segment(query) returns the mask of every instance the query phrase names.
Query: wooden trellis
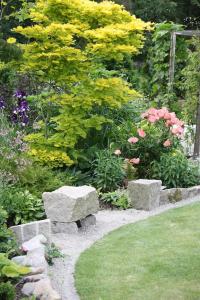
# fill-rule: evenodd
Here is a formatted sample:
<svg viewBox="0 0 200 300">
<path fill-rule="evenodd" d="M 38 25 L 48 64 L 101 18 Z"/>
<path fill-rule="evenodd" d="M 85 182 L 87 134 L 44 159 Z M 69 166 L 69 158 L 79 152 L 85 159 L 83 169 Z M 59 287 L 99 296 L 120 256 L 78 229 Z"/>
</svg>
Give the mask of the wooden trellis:
<svg viewBox="0 0 200 300">
<path fill-rule="evenodd" d="M 170 53 L 170 57 L 169 74 L 169 84 L 172 88 L 174 79 L 175 65 L 175 60 L 176 46 L 176 42 L 177 36 L 183 36 L 188 37 L 199 36 L 200 38 L 200 31 L 194 30 L 187 30 L 183 31 L 175 31 L 171 33 L 171 38 Z"/>
<path fill-rule="evenodd" d="M 170 55 L 169 74 L 169 88 L 171 92 L 173 90 L 173 86 L 175 70 L 175 66 L 176 46 L 176 42 L 177 36 L 193 37 L 195 37 L 193 36 L 200 37 L 200 31 L 196 30 L 187 30 L 183 31 L 176 31 L 172 32 L 171 36 Z M 196 158 L 200 156 L 200 86 L 199 89 L 199 100 L 197 105 L 196 122 L 196 129 L 195 136 L 194 147 L 193 158 Z"/>
</svg>

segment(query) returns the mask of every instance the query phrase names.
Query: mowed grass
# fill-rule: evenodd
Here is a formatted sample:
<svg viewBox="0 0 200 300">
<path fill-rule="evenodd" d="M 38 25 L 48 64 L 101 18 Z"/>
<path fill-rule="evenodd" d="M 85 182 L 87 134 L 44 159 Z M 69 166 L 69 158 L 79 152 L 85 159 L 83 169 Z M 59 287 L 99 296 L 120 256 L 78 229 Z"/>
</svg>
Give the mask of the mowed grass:
<svg viewBox="0 0 200 300">
<path fill-rule="evenodd" d="M 191 300 L 196 300 L 200 299 L 200 203 L 172 210 L 162 214 L 134 224 L 127 225 L 111 233 L 95 244 L 89 249 L 81 255 L 76 267 L 75 277 L 76 287 L 80 296 L 81 300 L 135 300 L 139 299 L 146 300 L 176 300 L 180 299 Z"/>
</svg>

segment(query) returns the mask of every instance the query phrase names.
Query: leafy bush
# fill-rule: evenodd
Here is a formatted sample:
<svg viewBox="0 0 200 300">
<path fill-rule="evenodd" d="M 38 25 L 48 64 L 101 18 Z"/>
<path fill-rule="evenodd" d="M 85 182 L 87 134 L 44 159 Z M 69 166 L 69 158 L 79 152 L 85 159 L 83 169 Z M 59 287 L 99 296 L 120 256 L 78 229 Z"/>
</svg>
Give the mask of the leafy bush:
<svg viewBox="0 0 200 300">
<path fill-rule="evenodd" d="M 15 289 L 14 288 L 10 282 L 6 282 L 4 283 L 0 283 L 0 299 L 5 300 L 14 300 L 16 295 L 15 293 Z"/>
<path fill-rule="evenodd" d="M 42 200 L 31 194 L 29 191 L 25 190 L 18 189 L 13 186 L 14 187 L 7 187 L 0 191 L 0 203 L 7 212 L 8 214 L 8 223 L 9 225 L 26 223 L 29 222 L 42 219 L 45 216 L 44 211 Z"/>
<path fill-rule="evenodd" d="M 162 155 L 159 161 L 153 161 L 151 165 L 151 169 L 150 174 L 151 178 L 159 179 L 162 180 L 163 185 L 167 186 L 167 188 L 182 187 L 188 187 L 196 185 L 200 183 L 200 178 L 198 170 L 198 168 L 191 164 L 189 160 L 185 157 L 183 153 L 179 151 L 176 151 L 171 153 L 165 154 Z"/>
<path fill-rule="evenodd" d="M 30 272 L 30 268 L 22 266 L 19 265 L 9 259 L 8 258 L 5 253 L 0 253 L 0 280 L 4 280 L 6 278 L 17 278 L 23 275 L 25 275 L 29 273 Z"/>
<path fill-rule="evenodd" d="M 31 193 L 36 196 L 40 198 L 43 192 L 50 192 L 64 185 L 71 185 L 75 184 L 76 180 L 77 180 L 76 173 L 70 172 L 66 170 L 62 171 L 56 171 L 52 170 L 45 166 L 42 166 L 38 164 L 34 163 L 31 163 L 24 168 L 20 170 L 19 169 L 18 176 L 19 180 L 18 185 L 20 188 L 28 190 Z"/>
<path fill-rule="evenodd" d="M 125 172 L 123 168 L 123 160 L 121 157 L 114 155 L 112 151 L 105 149 L 107 150 L 102 150 L 97 153 L 97 157 L 93 163 L 92 166 L 94 177 L 92 182 L 99 190 L 104 191 L 112 191 L 121 186 L 125 177 Z"/>
<path fill-rule="evenodd" d="M 53 259 L 56 258 L 64 258 L 64 254 L 62 254 L 60 250 L 56 246 L 53 242 L 50 246 L 47 246 L 45 250 L 46 250 L 45 253 L 45 257 L 49 265 L 53 265 Z"/>
<path fill-rule="evenodd" d="M 122 190 L 116 190 L 118 191 L 106 193 L 100 194 L 100 198 L 104 203 L 111 204 L 111 205 L 122 209 L 126 209 L 130 207 L 130 206 L 127 194 Z"/>
<path fill-rule="evenodd" d="M 46 101 L 52 108 L 50 115 L 40 114 L 39 128 L 26 138 L 31 148 L 30 153 L 37 160 L 55 167 L 73 164 L 76 153 L 76 146 L 80 139 L 85 139 L 91 129 L 100 130 L 102 125 L 108 122 L 107 117 L 97 113 L 98 109 L 104 107 L 116 109 L 138 97 L 138 93 L 134 90 L 126 80 L 112 70 L 113 63 L 122 63 L 125 57 L 131 57 L 139 52 L 144 43 L 144 35 L 146 31 L 151 30 L 151 25 L 135 17 L 118 5 L 112 2 L 106 1 L 99 3 L 81 0 L 64 2 L 60 5 L 60 0 L 55 0 L 54 3 L 48 2 L 41 5 L 40 1 L 36 1 L 36 5 L 32 8 L 30 17 L 34 25 L 24 27 L 20 26 L 13 30 L 28 39 L 29 43 L 21 45 L 24 52 L 21 70 L 29 73 L 38 78 L 40 83 L 49 87 L 48 91 L 50 94 Z M 39 96 L 37 105 L 41 107 L 41 97 Z M 53 85 L 48 84 L 53 81 Z M 52 60 L 47 59 L 51 56 Z M 93 112 L 96 107 L 96 113 Z"/>
<path fill-rule="evenodd" d="M 8 255 L 12 255 L 16 252 L 17 246 L 14 236 L 13 232 L 7 228 L 6 223 L 8 214 L 7 216 L 7 214 L 5 210 L 4 211 L 0 205 L 0 253 L 7 253 Z"/>
<path fill-rule="evenodd" d="M 176 117 L 175 113 L 171 113 L 165 108 L 160 109 L 150 108 L 148 111 L 142 114 L 143 119 L 134 130 L 132 133 L 133 135 L 128 139 L 129 145 L 129 153 L 128 151 L 129 161 L 137 170 L 139 177 L 149 177 L 150 166 L 152 161 L 159 161 L 161 156 L 165 153 L 169 153 L 175 149 L 180 148 L 180 139 L 182 135 L 183 131 L 183 125 L 185 124 Z"/>
</svg>

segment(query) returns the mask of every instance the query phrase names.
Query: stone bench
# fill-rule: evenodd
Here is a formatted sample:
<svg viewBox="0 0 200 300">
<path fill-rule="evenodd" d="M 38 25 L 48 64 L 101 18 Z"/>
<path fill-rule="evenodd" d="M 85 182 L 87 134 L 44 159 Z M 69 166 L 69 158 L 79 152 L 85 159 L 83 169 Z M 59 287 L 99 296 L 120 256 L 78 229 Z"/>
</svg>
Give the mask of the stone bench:
<svg viewBox="0 0 200 300">
<path fill-rule="evenodd" d="M 99 205 L 98 196 L 95 188 L 88 186 L 72 187 L 74 186 L 64 186 L 52 192 L 47 192 L 43 193 L 42 197 L 44 202 L 45 211 L 47 216 L 51 221 L 52 227 L 52 232 L 57 233 L 62 232 L 69 233 L 73 233 L 78 231 L 78 227 L 86 226 L 88 224 L 95 224 L 95 218 L 93 214 L 99 211 Z"/>
</svg>

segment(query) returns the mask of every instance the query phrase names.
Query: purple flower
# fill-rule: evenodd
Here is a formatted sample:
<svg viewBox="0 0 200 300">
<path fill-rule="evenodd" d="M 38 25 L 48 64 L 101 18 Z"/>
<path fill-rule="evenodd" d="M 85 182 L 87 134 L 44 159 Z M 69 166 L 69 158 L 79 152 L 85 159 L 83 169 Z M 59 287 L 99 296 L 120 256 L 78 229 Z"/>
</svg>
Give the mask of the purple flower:
<svg viewBox="0 0 200 300">
<path fill-rule="evenodd" d="M 0 110 L 3 110 L 5 107 L 5 102 L 3 97 L 0 97 Z"/>
<path fill-rule="evenodd" d="M 26 99 L 26 93 L 24 91 L 18 90 L 14 93 L 14 97 L 18 98 L 19 99 Z"/>
<path fill-rule="evenodd" d="M 14 96 L 18 99 L 16 107 L 14 107 L 12 117 L 12 121 L 16 123 L 20 123 L 22 126 L 26 126 L 28 124 L 29 120 L 28 116 L 27 114 L 30 109 L 29 108 L 28 102 L 24 99 L 26 99 L 26 95 L 25 92 L 19 90 L 15 92 Z"/>
</svg>

